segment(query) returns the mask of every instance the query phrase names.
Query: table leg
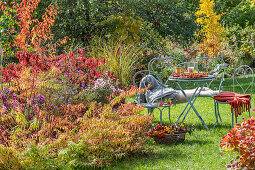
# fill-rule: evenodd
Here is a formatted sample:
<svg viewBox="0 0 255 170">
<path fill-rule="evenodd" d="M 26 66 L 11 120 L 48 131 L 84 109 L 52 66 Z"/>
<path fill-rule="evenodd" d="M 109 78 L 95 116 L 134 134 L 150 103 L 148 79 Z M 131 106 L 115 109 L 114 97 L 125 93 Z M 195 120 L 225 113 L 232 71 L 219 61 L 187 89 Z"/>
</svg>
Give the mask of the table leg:
<svg viewBox="0 0 255 170">
<path fill-rule="evenodd" d="M 181 118 L 183 114 L 186 110 L 186 109 L 189 105 L 189 103 L 188 103 L 182 112 L 177 121 L 178 124 L 180 118 Z M 187 96 L 182 88 L 178 82 L 177 85 L 178 85 L 180 90 L 181 90 L 187 100 Z M 191 102 L 194 97 L 199 87 L 197 87 L 191 98 Z M 191 108 L 191 105 L 188 110 L 185 115 L 185 116 L 182 121 L 183 123 L 184 121 L 184 120 L 188 113 Z M 193 102 L 194 104 L 194 101 Z"/>
<path fill-rule="evenodd" d="M 196 114 L 200 121 L 201 121 L 202 125 L 204 125 L 207 130 L 209 131 L 209 129 L 199 114 L 195 108 L 194 105 L 193 105 L 200 93 L 205 84 L 204 82 L 202 86 L 201 87 L 201 82 L 199 86 L 199 87 L 197 87 L 191 99 L 189 99 L 182 88 L 178 82 L 177 83 L 177 84 L 185 97 L 187 99 L 188 103 L 184 110 L 178 119 L 177 122 L 177 124 L 179 120 L 182 115 L 186 109 L 189 104 L 190 106 L 190 107 L 187 112 L 184 118 L 184 120 L 186 116 L 190 110 L 191 107 Z M 200 86 L 200 89 L 194 100 L 193 99 L 197 91 Z M 193 102 L 190 101 L 193 100 Z"/>
<path fill-rule="evenodd" d="M 194 105 L 195 101 L 198 97 L 200 93 L 204 86 L 205 85 L 201 86 L 201 82 L 199 86 L 199 87 L 197 87 L 190 100 L 191 102 L 193 99 L 192 105 Z M 184 117 L 182 121 L 183 124 L 184 122 L 184 121 L 191 108 L 191 106 L 190 106 Z M 200 86 L 201 87 L 199 91 L 197 96 L 196 96 L 194 100 L 193 101 L 194 96 L 199 88 Z"/>
</svg>

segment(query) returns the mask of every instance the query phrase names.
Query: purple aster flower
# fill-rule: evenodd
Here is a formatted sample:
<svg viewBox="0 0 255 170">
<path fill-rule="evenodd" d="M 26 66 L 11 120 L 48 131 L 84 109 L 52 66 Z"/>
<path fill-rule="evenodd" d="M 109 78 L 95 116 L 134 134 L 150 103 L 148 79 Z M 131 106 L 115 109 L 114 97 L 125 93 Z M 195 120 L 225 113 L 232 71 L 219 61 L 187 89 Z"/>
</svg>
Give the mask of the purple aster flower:
<svg viewBox="0 0 255 170">
<path fill-rule="evenodd" d="M 62 100 L 64 100 L 64 97 L 61 97 Z"/>
<path fill-rule="evenodd" d="M 33 105 L 36 107 L 34 108 L 38 108 L 39 107 L 38 104 Z"/>
<path fill-rule="evenodd" d="M 3 95 L 2 93 L 1 98 L 3 101 L 7 99 L 6 98 L 4 94 Z"/>
<path fill-rule="evenodd" d="M 41 104 L 45 103 L 45 99 L 44 96 L 40 95 L 37 96 L 39 97 L 37 97 L 39 101 Z"/>
<path fill-rule="evenodd" d="M 7 108 L 9 105 L 10 104 L 6 101 L 4 101 L 4 106 Z"/>
<path fill-rule="evenodd" d="M 13 100 L 11 103 L 12 106 L 15 110 L 16 106 L 17 108 L 18 102 L 17 100 Z"/>
<path fill-rule="evenodd" d="M 12 98 L 16 100 L 17 98 L 17 96 L 14 92 L 12 95 Z"/>
<path fill-rule="evenodd" d="M 4 105 L 2 105 L 3 109 L 7 112 L 8 110 L 6 106 Z"/>
</svg>

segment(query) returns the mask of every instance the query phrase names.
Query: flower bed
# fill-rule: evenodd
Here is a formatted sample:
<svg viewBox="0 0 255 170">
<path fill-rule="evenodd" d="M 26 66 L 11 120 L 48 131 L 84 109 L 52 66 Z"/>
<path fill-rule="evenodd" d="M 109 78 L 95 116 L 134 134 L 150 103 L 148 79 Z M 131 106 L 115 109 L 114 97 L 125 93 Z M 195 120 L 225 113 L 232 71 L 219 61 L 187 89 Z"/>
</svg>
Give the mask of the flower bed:
<svg viewBox="0 0 255 170">
<path fill-rule="evenodd" d="M 0 169 L 22 169 L 36 167 L 43 169 L 50 169 L 53 167 L 64 167 L 68 169 L 83 169 L 90 168 L 94 166 L 99 167 L 109 163 L 115 159 L 119 159 L 130 153 L 140 152 L 144 145 L 145 141 L 144 134 L 152 122 L 152 117 L 140 115 L 142 108 L 131 104 L 123 104 L 127 95 L 119 95 L 123 92 L 119 87 L 118 79 L 109 72 L 100 72 L 99 65 L 104 64 L 104 60 L 85 58 L 84 51 L 79 50 L 79 57 L 71 53 L 57 56 L 50 60 L 36 55 L 32 52 L 18 53 L 20 58 L 20 63 L 10 65 L 8 69 L 16 73 L 15 75 L 9 74 L 2 74 L 1 78 L 5 83 L 0 95 Z M 124 100 L 116 100 L 119 97 Z"/>
</svg>

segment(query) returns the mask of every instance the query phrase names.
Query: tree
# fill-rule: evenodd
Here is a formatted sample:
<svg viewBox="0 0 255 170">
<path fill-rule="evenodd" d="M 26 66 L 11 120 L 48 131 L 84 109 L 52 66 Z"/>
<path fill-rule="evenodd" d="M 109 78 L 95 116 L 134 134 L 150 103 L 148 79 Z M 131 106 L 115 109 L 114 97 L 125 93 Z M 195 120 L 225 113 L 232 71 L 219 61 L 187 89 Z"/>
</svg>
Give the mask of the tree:
<svg viewBox="0 0 255 170">
<path fill-rule="evenodd" d="M 224 37 L 224 31 L 219 22 L 221 18 L 222 14 L 218 15 L 214 12 L 214 7 L 215 5 L 214 0 L 200 0 L 199 9 L 195 14 L 197 17 L 196 21 L 201 27 L 200 31 L 198 32 L 198 36 L 201 41 L 200 45 L 200 49 L 202 53 L 211 57 L 216 57 L 221 48 L 221 44 L 220 43 L 221 41 Z"/>
</svg>

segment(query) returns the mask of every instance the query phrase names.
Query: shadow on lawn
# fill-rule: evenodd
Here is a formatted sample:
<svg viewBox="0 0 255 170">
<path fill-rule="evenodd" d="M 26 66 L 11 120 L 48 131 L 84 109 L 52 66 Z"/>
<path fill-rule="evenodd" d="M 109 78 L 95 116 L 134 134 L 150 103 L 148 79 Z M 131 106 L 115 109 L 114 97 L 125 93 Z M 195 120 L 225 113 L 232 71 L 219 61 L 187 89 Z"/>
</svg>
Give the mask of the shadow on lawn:
<svg viewBox="0 0 255 170">
<path fill-rule="evenodd" d="M 160 149 L 158 151 L 154 151 L 152 150 L 142 153 L 131 155 L 128 156 L 123 159 L 113 161 L 112 165 L 113 169 L 125 169 L 127 164 L 132 167 L 137 169 L 137 165 L 142 164 L 145 162 L 150 163 L 148 164 L 153 165 L 158 164 L 159 160 L 161 160 L 167 158 L 169 162 L 170 161 L 173 161 L 177 159 L 183 159 L 187 157 L 187 155 L 185 154 L 180 150 L 176 148 L 171 147 L 171 145 L 170 144 L 168 148 L 167 145 L 156 144 L 154 144 L 158 146 L 155 148 L 163 148 L 162 150 Z"/>
<path fill-rule="evenodd" d="M 202 140 L 195 139 L 193 140 L 186 140 L 183 142 L 179 144 L 188 145 L 194 145 L 199 144 L 200 146 L 214 143 L 215 142 Z"/>
<path fill-rule="evenodd" d="M 221 129 L 231 129 L 231 123 L 230 125 L 231 121 L 229 124 L 222 124 L 222 122 L 220 122 L 219 125 L 212 124 L 208 124 L 207 127 L 208 127 L 210 131 L 212 131 L 216 128 Z M 206 128 L 201 124 L 195 124 L 197 125 L 193 125 L 193 128 L 197 130 L 206 130 Z"/>
</svg>

